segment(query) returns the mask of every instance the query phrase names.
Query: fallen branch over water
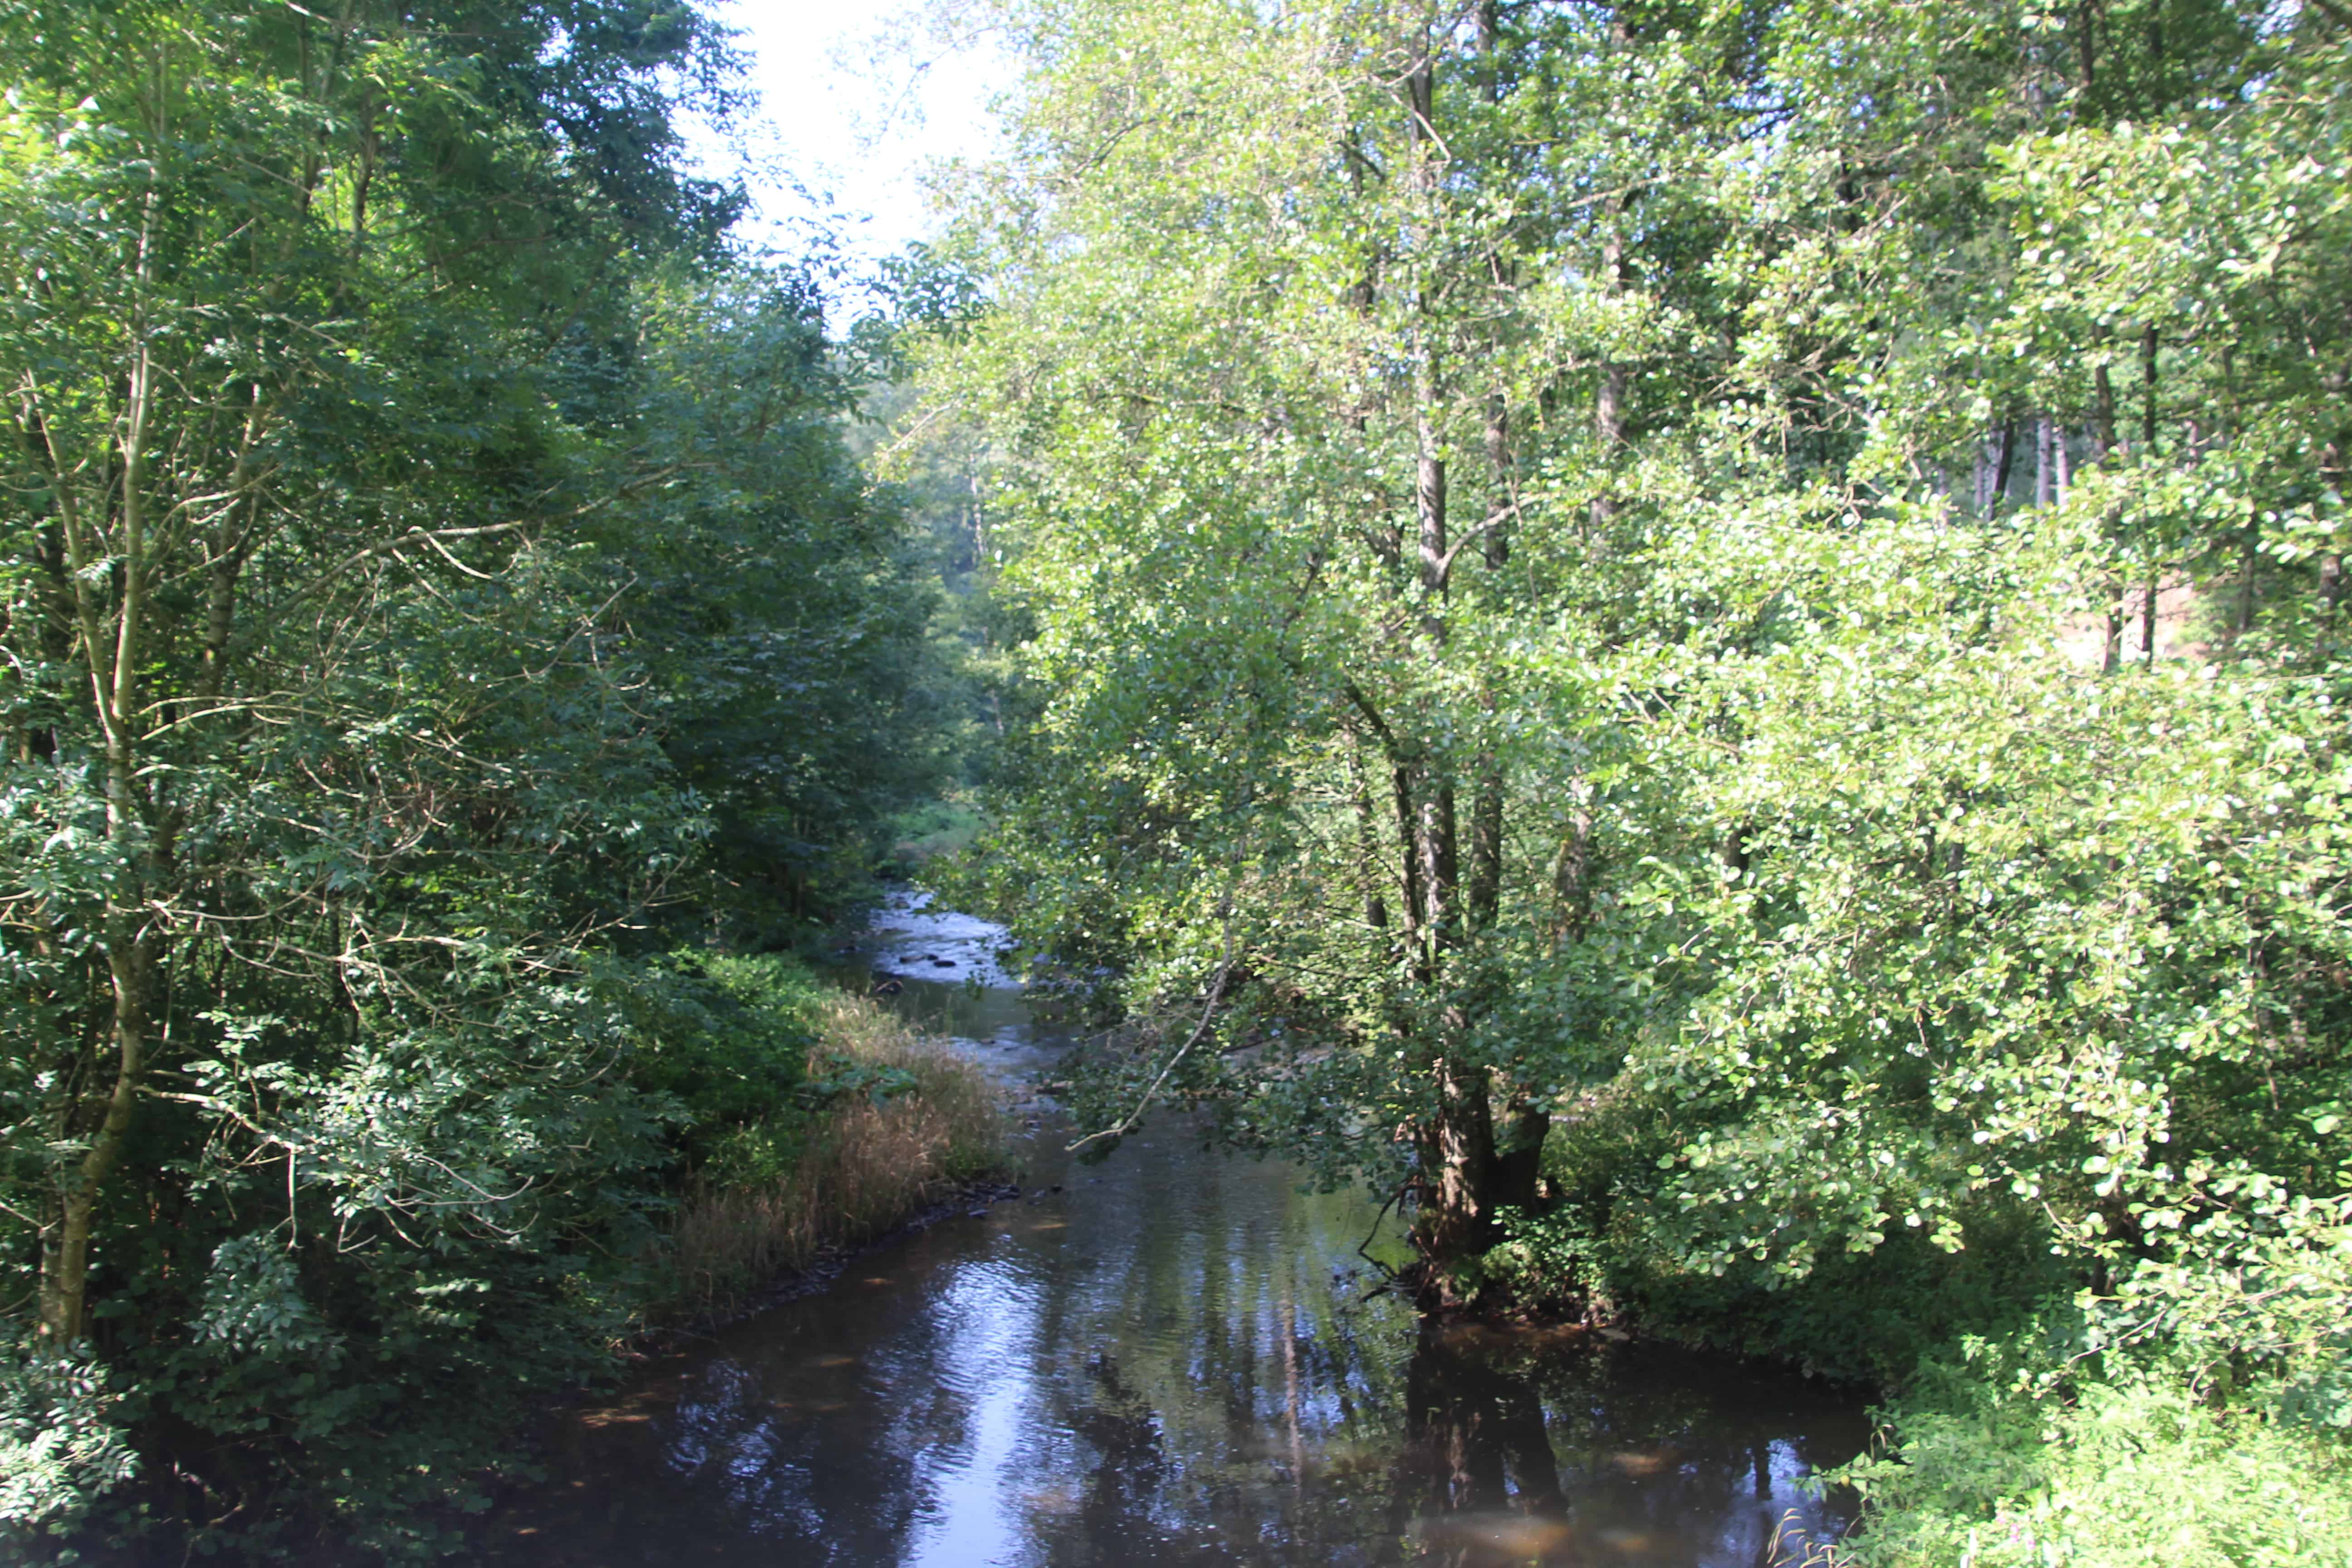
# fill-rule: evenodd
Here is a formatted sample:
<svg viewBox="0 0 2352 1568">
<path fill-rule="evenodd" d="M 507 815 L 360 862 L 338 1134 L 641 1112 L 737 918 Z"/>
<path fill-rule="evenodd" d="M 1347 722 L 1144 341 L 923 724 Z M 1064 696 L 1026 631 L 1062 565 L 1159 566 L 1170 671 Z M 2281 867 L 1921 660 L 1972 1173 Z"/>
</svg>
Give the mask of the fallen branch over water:
<svg viewBox="0 0 2352 1568">
<path fill-rule="evenodd" d="M 1142 1117 L 1178 1065 L 1208 1033 L 1223 997 L 1237 957 L 1232 900 L 1227 899 L 1222 962 L 1212 980 L 1203 1014 L 1194 1030 L 1163 1067 L 1132 1110 L 1118 1123 L 1082 1137 L 1066 1145 L 1066 1152 L 1075 1153 L 1099 1141 L 1118 1139 L 1138 1129 Z"/>
</svg>

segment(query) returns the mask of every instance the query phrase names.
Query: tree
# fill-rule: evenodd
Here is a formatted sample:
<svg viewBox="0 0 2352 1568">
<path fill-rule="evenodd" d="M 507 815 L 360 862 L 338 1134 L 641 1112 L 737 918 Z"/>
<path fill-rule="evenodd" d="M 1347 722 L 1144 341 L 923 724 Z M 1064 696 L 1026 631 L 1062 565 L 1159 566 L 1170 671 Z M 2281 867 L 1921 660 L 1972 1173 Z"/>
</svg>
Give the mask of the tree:
<svg viewBox="0 0 2352 1568">
<path fill-rule="evenodd" d="M 2336 963 L 2328 758 L 2341 454 L 2336 284 L 2321 268 L 2336 221 L 2337 24 L 2199 2 L 2026 14 L 1998 6 L 1223 7 L 1034 6 L 1013 14 L 1033 44 L 1013 163 L 968 185 L 970 260 L 989 280 L 992 311 L 937 358 L 934 400 L 992 417 L 1010 577 L 1040 628 L 1024 654 L 1043 706 L 1015 750 L 996 887 L 1026 931 L 1084 963 L 1125 963 L 1129 1010 L 1167 1017 L 1085 1108 L 1114 1132 L 1169 1087 L 1218 1106 L 1232 1135 L 1412 1188 L 1434 1300 L 1474 1295 L 1482 1251 L 1540 1205 L 1532 1157 L 1549 1111 L 1616 1096 L 1656 1106 L 1664 1140 L 1561 1223 L 1624 1229 L 1651 1258 L 1775 1284 L 1915 1226 L 1943 1240 L 2045 1223 L 2094 1281 L 2159 1257 L 2138 1214 L 2284 1234 L 2178 1184 L 2230 1148 L 2284 1140 L 2233 1178 L 2334 1202 L 2333 1163 L 2297 1128 L 2336 1127 L 2333 1029 L 2300 981 Z M 2201 684 L 2155 658 L 2158 595 L 2192 588 L 2207 606 L 2217 677 Z M 2096 649 L 2087 675 L 2059 634 L 2089 617 Z M 2242 826 L 2248 798 L 2276 805 L 2275 831 Z M 2213 1152 L 2184 1168 L 2164 1138 Z"/>
<path fill-rule="evenodd" d="M 2322 16 L 2284 30 L 2229 8 L 2180 6 L 2036 26 L 2013 57 L 2027 85 L 2000 138 L 1978 148 L 1919 132 L 1878 145 L 1875 175 L 1840 195 L 1861 207 L 1768 294 L 1773 317 L 1817 333 L 1808 369 L 1853 444 L 1842 495 L 1807 529 L 1715 525 L 1717 566 L 1698 575 L 1770 632 L 1682 668 L 1680 721 L 1659 735 L 1644 835 L 1654 847 L 1738 834 L 1736 865 L 1657 849 L 1641 906 L 1665 1019 L 1633 1075 L 1678 1112 L 1662 1180 L 1626 1179 L 1654 1244 L 1685 1268 L 1784 1281 L 1913 1229 L 1954 1250 L 2022 1220 L 2100 1296 L 2167 1300 L 2219 1359 L 2326 1360 L 2307 1327 L 2342 1301 L 2328 1237 L 2340 1216 L 2342 1024 L 2322 976 L 2341 963 L 2335 805 L 2339 405 L 2319 394 L 2343 352 L 2341 288 L 2321 263 L 2344 207 L 2319 153 L 2340 137 L 2342 34 Z M 1827 47 L 1799 55 L 1811 140 L 1851 149 L 1862 102 L 1904 102 L 1876 69 L 1927 74 L 1890 47 L 1832 68 Z M 1969 474 L 1985 465 L 2029 417 L 2043 433 L 2011 475 Z M 2279 1291 L 2259 1305 L 2231 1284 L 2266 1276 Z M 2160 594 L 2198 608 L 2159 628 Z M 1806 191 L 1801 162 L 1780 201 Z"/>
<path fill-rule="evenodd" d="M 742 268 L 721 240 L 737 198 L 679 175 L 669 112 L 684 89 L 724 105 L 725 39 L 701 13 L 629 0 L 435 11 L 159 4 L 20 7 L 0 21 L 10 85 L 0 189 L 6 308 L 0 342 L 15 437 L 0 458 L 8 566 L 0 805 L 0 1122 L 5 1268 L 37 1320 L 0 1391 L 0 1428 L 70 1407 L 80 1433 L 62 1470 L 37 1445 L 5 1449 L 12 1526 L 59 1526 L 125 1469 L 109 1422 L 129 1421 L 162 1512 L 245 1529 L 268 1510 L 333 1514 L 375 1546 L 414 1542 L 501 1447 L 522 1401 L 603 1366 L 660 1265 L 658 1221 L 686 1112 L 661 1050 L 667 999 L 690 988 L 659 952 L 680 924 L 707 934 L 719 883 L 803 886 L 816 863 L 856 854 L 924 758 L 894 768 L 874 738 L 910 708 L 921 612 L 893 515 L 866 504 L 836 429 L 848 397 L 805 286 Z"/>
<path fill-rule="evenodd" d="M 1671 176 L 1718 136 L 1715 58 L 1639 57 L 1634 34 L 1674 36 L 1680 12 L 1629 18 L 1333 5 L 1259 16 L 1210 5 L 1145 15 L 1116 5 L 1023 11 L 1040 66 L 1023 111 L 1023 154 L 974 236 L 994 308 L 940 363 L 938 397 L 993 413 L 1014 578 L 1040 621 L 1030 671 L 1049 697 L 1028 745 L 1004 854 L 1027 928 L 1065 951 L 1138 956 L 1136 1000 L 1240 978 L 1228 1045 L 1275 1016 L 1303 1018 L 1310 1052 L 1225 1084 L 1234 1130 L 1254 1138 L 1319 1137 L 1335 1165 L 1398 1174 L 1392 1129 L 1409 1144 L 1433 1295 L 1459 1300 L 1504 1206 L 1528 1204 L 1558 1063 L 1494 1025 L 1497 987 L 1519 952 L 1564 938 L 1582 919 L 1584 805 L 1511 791 L 1525 741 L 1514 721 L 1532 630 L 1610 603 L 1629 442 L 1689 395 L 1675 374 L 1633 387 L 1644 344 L 1707 308 L 1706 279 L 1682 274 L 1711 217 Z M 1580 130 L 1605 103 L 1627 133 L 1601 139 Z M 1649 248 L 1645 266 L 1627 255 L 1637 209 Z"/>
</svg>

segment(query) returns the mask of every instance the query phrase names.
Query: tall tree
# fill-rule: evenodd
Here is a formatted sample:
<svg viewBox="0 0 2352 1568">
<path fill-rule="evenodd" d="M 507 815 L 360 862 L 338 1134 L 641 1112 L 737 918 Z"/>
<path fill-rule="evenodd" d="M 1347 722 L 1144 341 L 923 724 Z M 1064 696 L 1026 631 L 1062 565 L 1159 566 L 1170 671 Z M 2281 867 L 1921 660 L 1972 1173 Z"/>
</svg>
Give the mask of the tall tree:
<svg viewBox="0 0 2352 1568">
<path fill-rule="evenodd" d="M 970 258 L 992 281 L 992 312 L 938 358 L 933 395 L 992 419 L 1010 575 L 1041 628 L 1024 654 L 1043 708 L 1016 750 L 998 873 L 1006 904 L 1048 945 L 1128 970 L 1127 1002 L 1182 1025 L 1153 1034 L 1087 1107 L 1114 1132 L 1157 1092 L 1211 1101 L 1234 1135 L 1411 1189 L 1434 1300 L 1469 1296 L 1508 1209 L 1528 1209 L 1546 1111 L 1597 1089 L 1656 1108 L 1663 1142 L 1577 1223 L 1633 1227 L 1675 1266 L 1776 1279 L 1916 1227 L 1960 1247 L 1971 1225 L 2056 1224 L 2063 1250 L 2105 1270 L 2132 1201 L 2224 1221 L 2180 1189 L 2157 1040 L 2212 1039 L 2196 1094 L 2232 1104 L 2290 1016 L 2300 1088 L 2269 1077 L 2273 1115 L 2339 1127 L 2315 1004 L 2283 977 L 2320 973 L 2338 938 L 2315 904 L 2222 915 L 2242 832 L 2184 805 L 2300 756 L 2274 798 L 2305 827 L 2266 843 L 2306 868 L 2268 886 L 2333 887 L 2317 708 L 2340 591 L 2340 312 L 2319 262 L 2336 224 L 2341 41 L 2334 18 L 2196 0 L 2056 14 L 1985 5 L 1286 6 L 1053 5 L 1012 9 L 1034 47 L 1010 166 L 970 188 Z M 2198 594 L 2209 623 L 2172 636 L 2242 661 L 2256 687 L 2173 688 L 2156 657 L 2158 592 Z M 2203 785 L 2138 758 L 2135 724 L 2210 734 Z M 2065 805 L 2103 774 L 2139 805 L 2129 855 Z M 2052 641 L 2081 617 L 2094 629 L 2090 674 Z M 2196 1142 L 2217 1152 L 2248 1127 L 2218 1110 Z M 2161 900 L 2123 867 L 2162 865 Z M 2137 676 L 2120 654 L 2137 605 Z M 2197 979 L 2231 973 L 2225 1009 Z"/>
<path fill-rule="evenodd" d="M 1313 1051 L 1229 1084 L 1235 1127 L 1272 1137 L 1274 1106 L 1329 1095 L 1354 1110 L 1325 1119 L 1331 1160 L 1399 1176 L 1398 1150 L 1354 1118 L 1403 1130 L 1433 1296 L 1457 1300 L 1505 1205 L 1529 1204 L 1552 1065 L 1491 1026 L 1498 963 L 1581 898 L 1576 807 L 1511 798 L 1505 779 L 1523 753 L 1510 713 L 1527 634 L 1570 605 L 1606 602 L 1629 432 L 1672 419 L 1681 387 L 1663 377 L 1636 411 L 1630 371 L 1664 324 L 1704 202 L 1646 192 L 1718 134 L 1719 64 L 1636 59 L 1627 39 L 1686 20 L 1368 5 L 1299 6 L 1264 16 L 1208 4 L 1150 13 L 1105 5 L 1021 12 L 1042 61 L 1024 111 L 1020 180 L 977 243 L 1001 287 L 996 310 L 941 366 L 939 395 L 997 411 L 1017 573 L 1045 628 L 1031 650 L 1047 700 L 1008 853 L 1037 931 L 1066 946 L 1140 950 L 1139 995 L 1205 984 L 1213 969 L 1248 976 L 1228 1044 L 1276 1016 L 1307 1016 Z M 1583 488 L 1570 531 L 1524 502 Z M 1638 209 L 1654 248 L 1647 277 L 1622 243 Z M 1580 128 L 1605 105 L 1627 134 L 1599 139 Z"/>
<path fill-rule="evenodd" d="M 671 110 L 687 89 L 724 108 L 725 38 L 701 12 L 640 0 L 572 0 L 539 7 L 237 6 L 20 5 L 0 19 L 8 91 L 0 172 L 0 365 L 15 434 L 0 456 L 6 748 L 0 767 L 0 1266 L 30 1320 L 0 1374 L 0 1465 L 13 1527 L 55 1523 L 143 1459 L 159 1510 L 250 1524 L 264 1498 L 346 1519 L 387 1550 L 431 1534 L 429 1512 L 499 1452 L 520 1400 L 601 1364 L 658 1258 L 656 1219 L 682 1107 L 642 1064 L 675 978 L 647 959 L 692 912 L 698 944 L 725 909 L 770 917 L 829 861 L 859 856 L 896 795 L 920 786 L 925 747 L 887 742 L 916 705 L 922 600 L 893 514 L 867 504 L 837 429 L 849 397 L 806 286 L 741 268 L 722 240 L 737 198 L 679 174 Z M 54 1408 L 79 1412 L 82 1458 L 59 1464 L 37 1431 Z"/>
</svg>

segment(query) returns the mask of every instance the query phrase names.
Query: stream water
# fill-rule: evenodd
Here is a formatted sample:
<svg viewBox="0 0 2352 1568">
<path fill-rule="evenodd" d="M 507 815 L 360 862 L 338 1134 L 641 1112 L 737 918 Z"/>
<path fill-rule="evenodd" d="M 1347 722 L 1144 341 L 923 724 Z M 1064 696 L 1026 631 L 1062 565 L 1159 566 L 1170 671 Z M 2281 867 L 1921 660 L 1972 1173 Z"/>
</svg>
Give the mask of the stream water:
<svg viewBox="0 0 2352 1568">
<path fill-rule="evenodd" d="M 499 1555 L 514 1565 L 807 1564 L 1105 1568 L 1163 1564 L 1579 1563 L 1644 1568 L 1762 1568 L 1803 1563 L 1851 1522 L 1851 1500 L 1807 1489 L 1808 1473 L 1849 1458 L 1867 1438 L 1865 1414 L 1853 1394 L 1771 1368 L 1569 1331 L 1507 1331 L 1427 1324 L 1378 1284 L 1359 1251 L 1376 1218 L 1358 1194 L 1308 1195 L 1286 1166 L 1204 1151 L 1181 1123 L 1162 1118 L 1099 1166 L 1080 1166 L 1061 1152 L 1067 1130 L 1037 1104 L 1017 1197 L 953 1218 L 855 1259 L 828 1290 L 776 1307 L 649 1371 L 620 1398 L 566 1418 L 544 1493 L 505 1514 Z M 1065 1046 L 999 965 L 1000 928 L 902 897 L 880 913 L 852 961 L 898 981 L 896 1005 L 956 1038 L 1016 1085 L 1040 1074 Z"/>
</svg>

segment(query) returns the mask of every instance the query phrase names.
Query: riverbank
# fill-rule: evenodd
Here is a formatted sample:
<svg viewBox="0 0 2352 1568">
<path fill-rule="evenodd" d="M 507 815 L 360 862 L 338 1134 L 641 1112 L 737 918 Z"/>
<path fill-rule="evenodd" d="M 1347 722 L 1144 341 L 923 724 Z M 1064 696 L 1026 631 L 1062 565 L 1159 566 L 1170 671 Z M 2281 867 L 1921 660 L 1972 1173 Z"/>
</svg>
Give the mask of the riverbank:
<svg viewBox="0 0 2352 1568">
<path fill-rule="evenodd" d="M 1644 1341 L 1769 1359 L 1877 1390 L 1871 1450 L 1821 1479 L 1852 1486 L 1865 1500 L 1858 1527 L 1821 1559 L 1837 1568 L 2168 1568 L 2250 1563 L 2352 1566 L 2352 1399 L 2341 1373 L 2344 1253 L 2276 1247 L 2282 1267 L 2228 1289 L 2180 1289 L 2160 1274 L 2093 1289 L 2035 1211 L 1986 1194 L 1966 1210 L 1965 1246 L 1945 1247 L 1916 1226 L 1895 1228 L 1872 1250 L 1826 1252 L 1801 1274 L 1709 1266 L 1689 1256 L 1678 1205 L 1659 1181 L 1663 1159 L 1689 1136 L 1658 1102 L 1599 1090 L 1552 1124 L 1543 1170 L 1556 1205 L 1542 1217 L 1512 1222 L 1510 1240 L 1486 1259 L 1489 1278 L 1530 1300 L 1574 1302 Z"/>
<path fill-rule="evenodd" d="M 655 1311 L 655 1324 L 719 1322 L 777 1298 L 783 1284 L 831 1253 L 854 1248 L 968 1196 L 977 1185 L 1001 1183 L 1007 1151 L 1004 1091 L 980 1065 L 866 997 L 835 993 L 805 1005 L 814 1033 L 796 1107 L 782 1107 L 768 1138 L 780 1144 L 751 1179 L 727 1170 L 689 1180 L 670 1230 L 675 1294 Z"/>
<path fill-rule="evenodd" d="M 1862 1450 L 1868 1425 L 1853 1389 L 1761 1363 L 1593 1333 L 1426 1320 L 1378 1277 L 1407 1254 L 1399 1221 L 1358 1186 L 1320 1192 L 1303 1165 L 1210 1148 L 1206 1122 L 1168 1110 L 1098 1164 L 1071 1154 L 1068 1120 L 1042 1109 L 1016 1115 L 1007 1154 L 1023 1167 L 1018 1200 L 961 1204 L 885 1244 L 819 1252 L 809 1291 L 743 1298 L 755 1310 L 645 1363 L 625 1386 L 571 1410 L 548 1434 L 547 1482 L 507 1500 L 481 1532 L 487 1556 L 517 1568 L 650 1568 L 685 1560 L 745 1568 L 785 1558 L 882 1563 L 1063 1562 L 1110 1568 L 1203 1563 L 1388 1562 L 1401 1539 L 1477 1568 L 1529 1560 L 1696 1562 L 1798 1560 L 1843 1535 L 1852 1495 L 1808 1490 L 1806 1481 Z M 1013 1086 L 1067 1077 L 1071 1032 L 1003 963 L 1004 929 L 900 889 L 835 958 L 915 1034 L 943 1037 L 991 1083 Z"/>
</svg>

